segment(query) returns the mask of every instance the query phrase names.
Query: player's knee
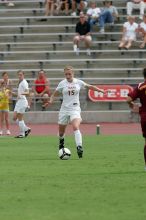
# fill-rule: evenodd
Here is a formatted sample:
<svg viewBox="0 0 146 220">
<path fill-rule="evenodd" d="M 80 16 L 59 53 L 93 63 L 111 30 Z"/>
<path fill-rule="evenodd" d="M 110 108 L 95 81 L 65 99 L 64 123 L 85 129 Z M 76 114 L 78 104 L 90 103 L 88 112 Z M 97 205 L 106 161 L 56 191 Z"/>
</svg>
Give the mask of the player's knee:
<svg viewBox="0 0 146 220">
<path fill-rule="evenodd" d="M 74 132 L 78 130 L 79 130 L 79 125 L 73 125 L 73 130 Z"/>
</svg>

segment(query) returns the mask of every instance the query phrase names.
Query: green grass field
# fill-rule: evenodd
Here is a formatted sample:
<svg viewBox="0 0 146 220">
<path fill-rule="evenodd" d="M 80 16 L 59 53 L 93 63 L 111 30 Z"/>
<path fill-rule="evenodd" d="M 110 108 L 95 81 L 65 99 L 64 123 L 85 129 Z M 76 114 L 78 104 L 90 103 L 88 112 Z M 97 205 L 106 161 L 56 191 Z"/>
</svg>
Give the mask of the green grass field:
<svg viewBox="0 0 146 220">
<path fill-rule="evenodd" d="M 77 156 L 73 137 L 66 137 L 66 147 L 70 148 L 72 153 L 70 160 L 64 161 L 58 159 L 57 154 L 57 137 L 29 137 L 25 139 L 16 139 L 12 137 L 7 138 L 3 137 L 0 138 L 0 220 L 92 220 L 146 220 L 146 214 L 145 204 L 146 198 L 146 172 L 144 171 L 143 152 L 143 138 L 137 135 L 101 136 L 90 136 L 84 137 L 84 158 L 79 160 Z"/>
</svg>

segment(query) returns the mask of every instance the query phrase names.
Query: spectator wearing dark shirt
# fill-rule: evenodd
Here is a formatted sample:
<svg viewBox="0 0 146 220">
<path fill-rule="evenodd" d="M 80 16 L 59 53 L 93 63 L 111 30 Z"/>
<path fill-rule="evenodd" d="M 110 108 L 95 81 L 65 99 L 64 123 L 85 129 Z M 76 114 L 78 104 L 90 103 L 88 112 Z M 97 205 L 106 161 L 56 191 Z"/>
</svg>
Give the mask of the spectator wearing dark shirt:
<svg viewBox="0 0 146 220">
<path fill-rule="evenodd" d="M 145 171 L 146 169 L 146 68 L 144 68 L 143 73 L 144 78 L 144 82 L 138 84 L 134 90 L 128 94 L 127 101 L 130 107 L 134 112 L 138 112 L 140 114 L 141 122 L 142 133 L 144 138 L 145 138 L 144 154 L 145 166 Z M 139 105 L 134 102 L 137 99 L 141 100 L 140 101 L 141 106 L 139 108 Z"/>
<path fill-rule="evenodd" d="M 86 17 L 82 12 L 80 15 L 80 19 L 78 23 L 76 25 L 76 34 L 73 40 L 74 44 L 74 53 L 75 51 L 78 56 L 79 54 L 79 43 L 82 41 L 84 41 L 86 48 L 87 55 L 90 55 L 91 54 L 90 50 L 92 39 L 90 33 L 90 24 L 87 22 Z"/>
</svg>

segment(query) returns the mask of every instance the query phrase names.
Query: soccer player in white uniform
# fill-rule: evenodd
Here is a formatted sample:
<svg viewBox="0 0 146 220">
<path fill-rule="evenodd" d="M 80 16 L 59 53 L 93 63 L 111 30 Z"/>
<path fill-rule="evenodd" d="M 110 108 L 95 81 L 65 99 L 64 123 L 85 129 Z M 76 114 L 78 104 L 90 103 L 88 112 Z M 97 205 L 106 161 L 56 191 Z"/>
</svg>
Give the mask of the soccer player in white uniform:
<svg viewBox="0 0 146 220">
<path fill-rule="evenodd" d="M 24 75 L 23 71 L 18 71 L 19 82 L 18 89 L 17 101 L 15 106 L 14 111 L 13 120 L 15 120 L 19 127 L 20 130 L 20 134 L 15 138 L 23 138 L 28 136 L 28 135 L 31 131 L 31 129 L 25 125 L 25 123 L 23 119 L 23 116 L 27 107 L 28 107 L 28 102 L 26 96 L 30 95 L 29 94 L 29 89 L 27 81 L 24 79 Z"/>
<path fill-rule="evenodd" d="M 81 112 L 80 105 L 79 97 L 80 89 L 86 86 L 89 90 L 90 89 L 104 93 L 104 91 L 95 86 L 91 85 L 88 84 L 81 80 L 74 78 L 74 72 L 73 67 L 69 66 L 66 66 L 64 70 L 65 78 L 65 79 L 61 81 L 58 85 L 56 89 L 53 93 L 50 98 L 50 103 L 53 103 L 54 98 L 60 94 L 60 92 L 63 96 L 63 100 L 59 114 L 59 118 L 58 122 L 59 126 L 59 149 L 64 148 L 64 136 L 66 127 L 69 122 L 70 122 L 73 128 L 75 137 L 75 141 L 77 149 L 77 153 L 80 159 L 83 155 L 82 140 L 82 135 L 79 128 L 81 121 L 82 121 L 80 113 Z"/>
</svg>

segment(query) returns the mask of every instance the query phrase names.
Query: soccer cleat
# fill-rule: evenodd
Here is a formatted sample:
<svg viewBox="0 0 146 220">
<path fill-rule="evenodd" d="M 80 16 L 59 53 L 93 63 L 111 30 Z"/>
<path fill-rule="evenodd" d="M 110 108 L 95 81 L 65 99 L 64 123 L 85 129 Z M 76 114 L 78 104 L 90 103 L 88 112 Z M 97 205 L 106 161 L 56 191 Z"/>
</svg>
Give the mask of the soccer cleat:
<svg viewBox="0 0 146 220">
<path fill-rule="evenodd" d="M 146 165 L 144 168 L 145 172 L 146 170 Z"/>
<path fill-rule="evenodd" d="M 20 135 L 14 137 L 17 138 L 24 138 L 26 136 L 24 136 L 20 134 Z"/>
<path fill-rule="evenodd" d="M 65 138 L 59 140 L 59 149 L 65 148 L 64 147 L 64 139 Z"/>
<path fill-rule="evenodd" d="M 25 137 L 26 137 L 30 134 L 31 130 L 29 127 L 27 131 L 25 131 Z"/>
<path fill-rule="evenodd" d="M 3 135 L 3 131 L 1 129 L 0 134 L 1 137 Z"/>
<path fill-rule="evenodd" d="M 82 146 L 77 146 L 77 153 L 79 158 L 82 158 L 83 156 L 83 150 Z"/>
</svg>

